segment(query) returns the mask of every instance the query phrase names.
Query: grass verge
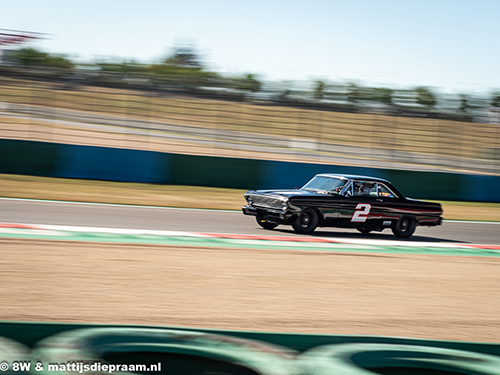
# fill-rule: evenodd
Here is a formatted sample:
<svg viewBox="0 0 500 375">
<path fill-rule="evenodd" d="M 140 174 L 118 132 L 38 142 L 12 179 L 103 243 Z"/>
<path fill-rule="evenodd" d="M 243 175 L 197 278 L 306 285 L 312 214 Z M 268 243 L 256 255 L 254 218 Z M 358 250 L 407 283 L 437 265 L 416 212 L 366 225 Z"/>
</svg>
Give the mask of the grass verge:
<svg viewBox="0 0 500 375">
<path fill-rule="evenodd" d="M 132 183 L 76 179 L 52 178 L 18 175 L 0 174 L 0 197 L 71 201 L 86 202 L 158 206 L 234 210 L 239 210 L 245 202 L 243 196 L 245 190 L 204 187 Z M 440 201 L 444 208 L 444 219 L 449 220 L 500 221 L 500 203 L 461 202 Z"/>
</svg>

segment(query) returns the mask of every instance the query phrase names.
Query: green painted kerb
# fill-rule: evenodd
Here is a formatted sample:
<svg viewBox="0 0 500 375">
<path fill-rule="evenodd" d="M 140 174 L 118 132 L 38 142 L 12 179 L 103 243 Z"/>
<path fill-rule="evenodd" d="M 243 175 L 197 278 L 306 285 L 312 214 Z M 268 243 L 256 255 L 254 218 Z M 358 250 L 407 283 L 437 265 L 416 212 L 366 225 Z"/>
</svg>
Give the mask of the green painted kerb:
<svg viewBox="0 0 500 375">
<path fill-rule="evenodd" d="M 215 237 L 178 236 L 141 234 L 122 234 L 87 232 L 59 231 L 46 231 L 26 229 L 12 229 L 7 232 L 0 233 L 0 238 L 42 239 L 49 240 L 82 241 L 116 243 L 151 244 L 161 244 L 175 246 L 186 246 L 257 249 L 277 250 L 337 252 L 377 253 L 400 254 L 422 254 L 462 256 L 479 256 L 496 257 L 500 256 L 500 250 L 475 248 L 428 246 L 402 246 L 397 244 L 391 245 L 359 244 L 331 243 L 315 243 L 287 241 L 278 241 L 258 239 L 238 239 Z"/>
</svg>

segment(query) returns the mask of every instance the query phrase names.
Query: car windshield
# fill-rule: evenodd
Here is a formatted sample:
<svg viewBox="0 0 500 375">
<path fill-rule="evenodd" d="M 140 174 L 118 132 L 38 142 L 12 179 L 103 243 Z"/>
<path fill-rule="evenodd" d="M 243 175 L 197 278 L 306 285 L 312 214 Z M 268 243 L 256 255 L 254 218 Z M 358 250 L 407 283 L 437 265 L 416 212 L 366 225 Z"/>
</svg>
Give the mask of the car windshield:
<svg viewBox="0 0 500 375">
<path fill-rule="evenodd" d="M 313 191 L 325 194 L 338 194 L 346 184 L 347 180 L 334 177 L 316 176 L 301 188 L 305 190 Z"/>
</svg>

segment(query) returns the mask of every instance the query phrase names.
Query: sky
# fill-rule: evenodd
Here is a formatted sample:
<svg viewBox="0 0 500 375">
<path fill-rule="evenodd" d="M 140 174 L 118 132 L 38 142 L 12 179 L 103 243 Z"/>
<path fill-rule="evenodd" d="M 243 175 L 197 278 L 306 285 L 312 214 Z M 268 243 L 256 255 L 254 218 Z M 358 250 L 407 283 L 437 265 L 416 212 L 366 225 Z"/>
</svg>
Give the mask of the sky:
<svg viewBox="0 0 500 375">
<path fill-rule="evenodd" d="M 32 42 L 30 46 L 52 53 L 65 54 L 75 61 L 118 60 L 133 60 L 146 63 L 157 62 L 171 54 L 176 46 L 191 45 L 200 53 L 208 70 L 230 75 L 253 73 L 263 80 L 280 81 L 310 81 L 320 79 L 329 82 L 353 82 L 369 86 L 383 86 L 397 89 L 428 86 L 443 92 L 487 93 L 500 90 L 500 0 L 306 0 L 254 0 L 250 1 L 218 0 L 85 0 L 1 0 L 0 28 L 45 33 L 45 39 Z"/>
</svg>

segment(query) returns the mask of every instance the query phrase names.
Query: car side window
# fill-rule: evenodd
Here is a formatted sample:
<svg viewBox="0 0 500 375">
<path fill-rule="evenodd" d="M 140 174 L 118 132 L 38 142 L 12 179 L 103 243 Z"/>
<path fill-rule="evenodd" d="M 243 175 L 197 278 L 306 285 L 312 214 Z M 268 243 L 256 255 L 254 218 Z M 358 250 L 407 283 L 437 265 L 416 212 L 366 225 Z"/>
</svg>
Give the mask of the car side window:
<svg viewBox="0 0 500 375">
<path fill-rule="evenodd" d="M 379 195 L 380 197 L 391 198 L 397 198 L 396 194 L 391 191 L 388 187 L 381 183 L 379 183 Z"/>
</svg>

